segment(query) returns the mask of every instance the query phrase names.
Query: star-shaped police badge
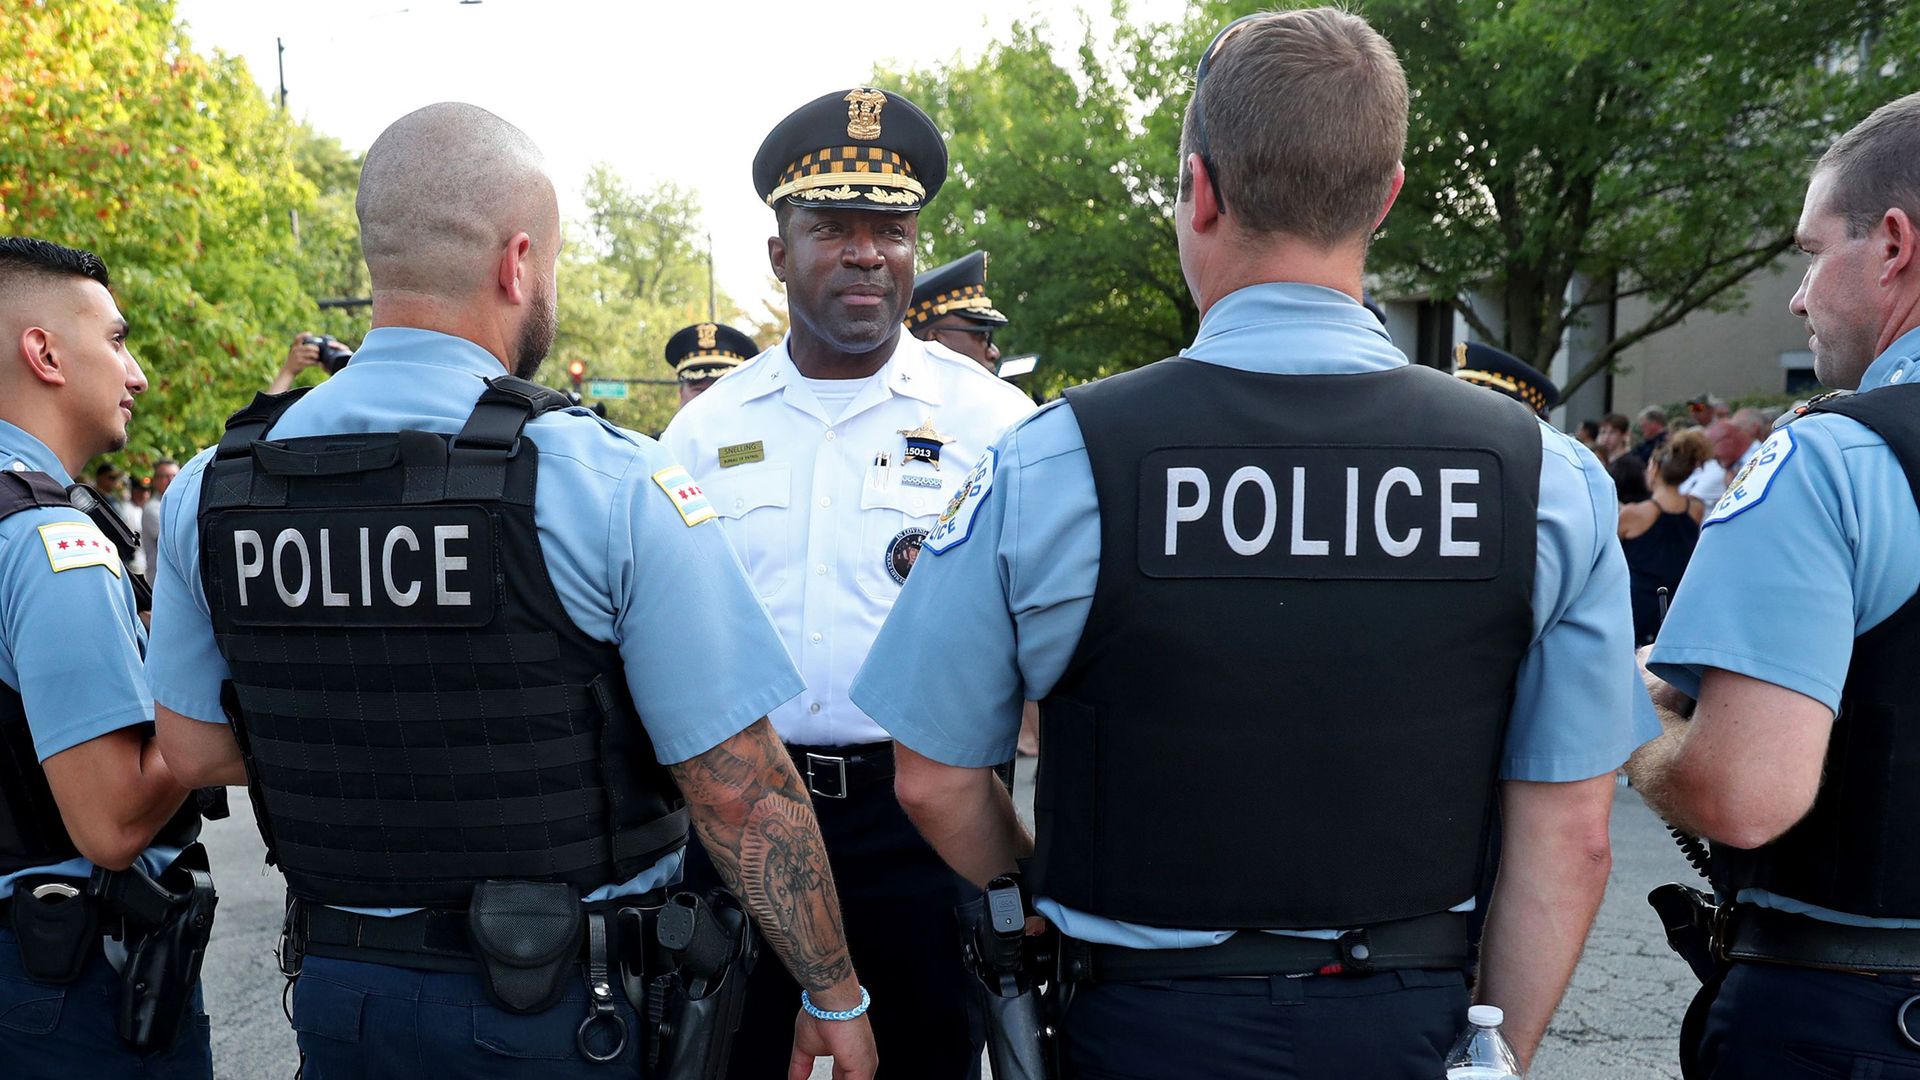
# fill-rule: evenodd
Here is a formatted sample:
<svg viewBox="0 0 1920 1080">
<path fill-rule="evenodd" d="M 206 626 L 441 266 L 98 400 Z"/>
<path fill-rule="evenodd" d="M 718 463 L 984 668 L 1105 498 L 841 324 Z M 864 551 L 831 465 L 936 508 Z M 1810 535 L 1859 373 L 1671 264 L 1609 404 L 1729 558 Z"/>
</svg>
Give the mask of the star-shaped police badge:
<svg viewBox="0 0 1920 1080">
<path fill-rule="evenodd" d="M 939 433 L 933 426 L 930 418 L 914 429 L 900 429 L 898 433 L 905 437 L 906 449 L 903 462 L 919 460 L 927 462 L 938 470 L 942 446 L 955 441 L 953 437 Z"/>
</svg>

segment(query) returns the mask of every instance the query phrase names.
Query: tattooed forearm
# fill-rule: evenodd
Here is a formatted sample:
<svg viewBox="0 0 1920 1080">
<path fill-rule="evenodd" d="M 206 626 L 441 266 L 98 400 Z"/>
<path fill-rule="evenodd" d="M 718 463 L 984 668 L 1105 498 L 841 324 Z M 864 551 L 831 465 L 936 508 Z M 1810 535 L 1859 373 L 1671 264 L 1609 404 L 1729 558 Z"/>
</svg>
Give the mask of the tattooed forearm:
<svg viewBox="0 0 1920 1080">
<path fill-rule="evenodd" d="M 811 802 L 786 752 L 765 719 L 704 754 L 671 768 L 688 803 L 698 836 L 728 888 L 741 900 L 766 938 L 804 989 L 818 994 L 852 975 L 834 884 Z"/>
</svg>

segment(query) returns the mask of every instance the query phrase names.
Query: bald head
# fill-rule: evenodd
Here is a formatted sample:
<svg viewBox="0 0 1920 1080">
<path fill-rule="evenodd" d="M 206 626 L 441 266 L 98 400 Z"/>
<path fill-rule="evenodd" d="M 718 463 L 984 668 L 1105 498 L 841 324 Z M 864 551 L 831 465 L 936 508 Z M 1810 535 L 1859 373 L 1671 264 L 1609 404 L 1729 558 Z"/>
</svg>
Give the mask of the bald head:
<svg viewBox="0 0 1920 1080">
<path fill-rule="evenodd" d="M 427 106 L 400 118 L 381 134 L 366 155 L 356 203 L 364 254 L 375 292 L 402 291 L 451 300 L 462 300 L 495 281 L 501 249 L 518 233 L 527 233 L 537 251 L 550 255 L 559 243 L 557 199 L 540 152 L 525 133 L 483 108 L 452 102 Z"/>
</svg>

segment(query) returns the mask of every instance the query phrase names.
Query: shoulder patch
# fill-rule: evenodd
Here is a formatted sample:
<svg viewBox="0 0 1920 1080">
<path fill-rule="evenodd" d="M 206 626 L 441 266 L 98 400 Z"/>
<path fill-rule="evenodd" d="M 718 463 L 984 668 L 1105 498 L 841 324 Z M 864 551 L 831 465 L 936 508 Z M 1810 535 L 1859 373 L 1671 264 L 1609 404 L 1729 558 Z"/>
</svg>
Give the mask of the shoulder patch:
<svg viewBox="0 0 1920 1080">
<path fill-rule="evenodd" d="M 714 519 L 717 515 L 709 500 L 698 485 L 683 467 L 676 465 L 661 470 L 652 474 L 652 479 L 669 498 L 687 526 L 691 527 Z"/>
<path fill-rule="evenodd" d="M 955 493 L 931 531 L 921 543 L 921 547 L 937 554 L 958 546 L 969 538 L 975 517 L 991 490 L 997 454 L 990 446 L 983 453 Z"/>
<path fill-rule="evenodd" d="M 1720 499 L 1702 521 L 1702 527 L 1726 521 L 1762 503 L 1773 481 L 1797 447 L 1791 427 L 1783 427 L 1770 436 L 1759 452 L 1736 476 Z"/>
<path fill-rule="evenodd" d="M 117 549 L 96 526 L 89 522 L 63 522 L 39 526 L 39 531 L 53 573 L 89 566 L 103 566 L 116 577 L 123 577 L 123 570 Z"/>
</svg>

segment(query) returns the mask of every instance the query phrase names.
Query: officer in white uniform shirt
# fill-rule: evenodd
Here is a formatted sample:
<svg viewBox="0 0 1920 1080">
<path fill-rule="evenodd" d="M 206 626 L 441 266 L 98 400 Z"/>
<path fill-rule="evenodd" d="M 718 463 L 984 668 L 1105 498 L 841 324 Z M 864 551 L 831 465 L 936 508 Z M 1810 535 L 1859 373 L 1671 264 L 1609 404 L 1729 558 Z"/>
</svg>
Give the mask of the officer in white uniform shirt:
<svg viewBox="0 0 1920 1080">
<path fill-rule="evenodd" d="M 806 693 L 769 714 L 812 791 L 839 889 L 856 968 L 883 1008 L 871 1014 L 881 1055 L 892 1073 L 928 1080 L 977 1074 L 981 1034 L 968 1009 L 968 989 L 952 913 L 967 887 L 921 839 L 894 799 L 891 738 L 845 696 L 930 531 L 983 451 L 1033 408 L 1021 393 L 954 352 L 903 332 L 913 286 L 918 213 L 946 178 L 946 152 L 937 129 L 910 101 L 883 91 L 859 88 L 824 95 L 776 125 L 755 158 L 754 179 L 761 198 L 775 210 L 779 234 L 768 241 L 772 270 L 788 289 L 792 332 L 684 407 L 662 439 L 705 490 L 807 684 Z M 735 1078 L 781 1075 L 795 995 L 777 964 L 759 966 L 731 1063 Z M 689 876 L 703 870 L 690 856 Z"/>
</svg>

